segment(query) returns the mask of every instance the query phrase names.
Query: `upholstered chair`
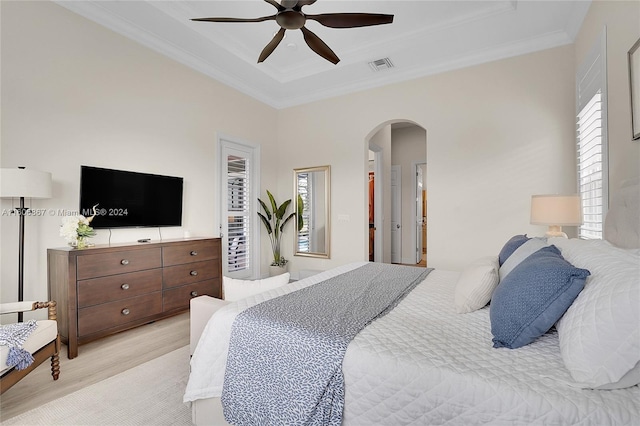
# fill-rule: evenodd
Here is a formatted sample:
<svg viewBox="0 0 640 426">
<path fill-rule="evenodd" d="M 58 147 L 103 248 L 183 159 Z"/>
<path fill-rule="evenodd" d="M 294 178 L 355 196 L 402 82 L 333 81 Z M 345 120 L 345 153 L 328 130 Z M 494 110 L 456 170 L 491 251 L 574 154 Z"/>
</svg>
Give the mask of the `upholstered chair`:
<svg viewBox="0 0 640 426">
<path fill-rule="evenodd" d="M 37 325 L 28 336 L 22 345 L 22 349 L 31 354 L 34 360 L 30 365 L 23 369 L 15 367 L 8 367 L 7 360 L 10 350 L 10 346 L 0 345 L 0 368 L 2 369 L 0 379 L 0 394 L 3 393 L 27 375 L 47 359 L 51 358 L 51 369 L 53 380 L 57 380 L 60 372 L 59 362 L 60 342 L 57 322 L 56 301 L 39 302 L 33 301 L 22 301 L 24 302 L 4 303 L 0 304 L 0 315 L 30 311 L 48 308 L 48 319 L 36 321 Z"/>
</svg>

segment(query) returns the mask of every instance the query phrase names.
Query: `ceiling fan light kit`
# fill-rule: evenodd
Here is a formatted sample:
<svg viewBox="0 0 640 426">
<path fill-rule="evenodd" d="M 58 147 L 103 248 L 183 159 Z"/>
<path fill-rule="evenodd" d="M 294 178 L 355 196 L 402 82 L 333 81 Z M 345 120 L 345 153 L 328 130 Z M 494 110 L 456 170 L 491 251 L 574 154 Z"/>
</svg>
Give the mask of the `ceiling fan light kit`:
<svg viewBox="0 0 640 426">
<path fill-rule="evenodd" d="M 224 17 L 196 18 L 190 19 L 194 21 L 215 22 L 262 22 L 274 19 L 281 28 L 264 48 L 258 58 L 258 63 L 262 62 L 271 54 L 284 38 L 286 30 L 301 30 L 305 41 L 310 48 L 316 53 L 336 65 L 340 60 L 336 54 L 314 33 L 305 27 L 306 21 L 312 19 L 324 26 L 332 28 L 352 28 L 388 24 L 393 22 L 393 15 L 364 13 L 330 13 L 309 15 L 302 12 L 302 7 L 316 2 L 318 0 L 283 0 L 279 3 L 274 0 L 263 0 L 272 5 L 278 10 L 276 14 L 257 18 L 228 18 Z"/>
</svg>

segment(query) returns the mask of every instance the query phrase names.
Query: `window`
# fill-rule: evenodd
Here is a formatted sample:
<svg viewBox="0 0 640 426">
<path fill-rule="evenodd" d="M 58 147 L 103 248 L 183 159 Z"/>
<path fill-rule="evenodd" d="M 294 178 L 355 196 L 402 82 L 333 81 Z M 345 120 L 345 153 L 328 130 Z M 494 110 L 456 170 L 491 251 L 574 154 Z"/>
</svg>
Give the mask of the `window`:
<svg viewBox="0 0 640 426">
<path fill-rule="evenodd" d="M 223 272 L 228 276 L 236 278 L 256 278 L 259 271 L 259 235 L 257 211 L 257 177 L 259 173 L 259 148 L 225 139 L 219 139 L 220 152 L 221 186 L 220 194 L 224 195 L 220 203 L 221 209 L 221 222 L 220 227 L 223 240 Z"/>
<path fill-rule="evenodd" d="M 579 237 L 585 239 L 603 239 L 603 225 L 608 203 L 607 124 L 606 57 L 606 27 L 601 36 L 596 42 L 578 70 L 577 79 L 577 121 L 576 126 L 577 148 L 577 169 L 578 191 L 582 200 L 582 213 L 583 223 L 579 228 Z"/>
</svg>

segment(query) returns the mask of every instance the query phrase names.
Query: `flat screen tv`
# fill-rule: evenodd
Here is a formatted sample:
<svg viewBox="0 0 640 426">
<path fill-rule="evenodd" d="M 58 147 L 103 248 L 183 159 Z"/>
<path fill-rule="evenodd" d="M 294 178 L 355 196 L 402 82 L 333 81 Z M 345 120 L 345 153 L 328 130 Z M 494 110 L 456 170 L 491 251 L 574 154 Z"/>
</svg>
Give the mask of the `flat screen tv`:
<svg viewBox="0 0 640 426">
<path fill-rule="evenodd" d="M 97 204 L 97 214 L 90 225 L 97 229 L 135 227 L 158 227 L 181 226 L 182 222 L 183 178 L 110 169 L 87 166 L 81 166 L 80 193 L 80 213 L 87 217 L 92 215 L 92 207 Z"/>
</svg>

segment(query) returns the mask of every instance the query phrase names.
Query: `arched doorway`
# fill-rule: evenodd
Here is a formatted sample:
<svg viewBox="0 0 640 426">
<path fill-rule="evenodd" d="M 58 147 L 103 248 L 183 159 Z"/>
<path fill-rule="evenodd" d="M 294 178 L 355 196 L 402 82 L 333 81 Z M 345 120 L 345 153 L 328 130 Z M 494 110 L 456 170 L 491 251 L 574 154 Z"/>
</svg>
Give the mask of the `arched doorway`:
<svg viewBox="0 0 640 426">
<path fill-rule="evenodd" d="M 366 168 L 367 176 L 368 209 L 367 213 L 368 219 L 367 245 L 369 249 L 369 260 L 378 262 L 426 265 L 426 197 L 427 183 L 426 179 L 427 147 L 426 129 L 414 122 L 403 120 L 394 120 L 377 126 L 366 139 L 367 159 L 368 163 Z M 419 166 L 422 173 L 422 178 L 419 183 L 416 174 Z"/>
</svg>

